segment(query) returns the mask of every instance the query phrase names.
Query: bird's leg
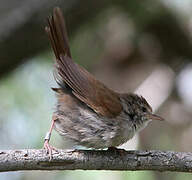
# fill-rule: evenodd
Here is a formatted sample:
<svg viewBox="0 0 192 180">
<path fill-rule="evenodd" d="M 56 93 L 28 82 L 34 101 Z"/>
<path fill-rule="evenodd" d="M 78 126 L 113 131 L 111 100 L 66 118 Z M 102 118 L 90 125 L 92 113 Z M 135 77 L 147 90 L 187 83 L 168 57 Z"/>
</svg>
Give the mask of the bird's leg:
<svg viewBox="0 0 192 180">
<path fill-rule="evenodd" d="M 56 148 L 50 145 L 49 143 L 51 136 L 52 131 L 54 126 L 55 120 L 57 120 L 57 117 L 55 116 L 52 117 L 51 126 L 49 130 L 46 134 L 44 140 L 44 146 L 43 146 L 46 151 L 47 155 L 48 153 L 50 157 L 50 161 L 52 158 L 52 151 L 55 150 L 56 152 Z"/>
</svg>

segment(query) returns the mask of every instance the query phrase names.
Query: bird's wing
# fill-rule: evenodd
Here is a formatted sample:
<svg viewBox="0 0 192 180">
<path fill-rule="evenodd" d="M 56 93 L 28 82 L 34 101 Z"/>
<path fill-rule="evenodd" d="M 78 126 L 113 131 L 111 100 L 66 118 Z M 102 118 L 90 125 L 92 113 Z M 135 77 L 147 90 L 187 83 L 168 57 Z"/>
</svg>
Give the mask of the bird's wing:
<svg viewBox="0 0 192 180">
<path fill-rule="evenodd" d="M 56 67 L 59 79 L 60 84 L 61 86 L 61 82 L 65 83 L 72 89 L 72 93 L 81 101 L 88 105 L 92 109 L 99 114 L 108 117 L 115 117 L 121 113 L 122 107 L 118 94 L 108 88 L 102 83 L 94 78 L 95 77 L 85 69 L 77 64 L 72 60 L 66 31 L 64 20 L 61 10 L 58 8 L 54 8 L 53 16 L 48 19 L 49 25 L 46 29 L 47 32 L 51 41 L 52 46 L 56 57 Z"/>
</svg>

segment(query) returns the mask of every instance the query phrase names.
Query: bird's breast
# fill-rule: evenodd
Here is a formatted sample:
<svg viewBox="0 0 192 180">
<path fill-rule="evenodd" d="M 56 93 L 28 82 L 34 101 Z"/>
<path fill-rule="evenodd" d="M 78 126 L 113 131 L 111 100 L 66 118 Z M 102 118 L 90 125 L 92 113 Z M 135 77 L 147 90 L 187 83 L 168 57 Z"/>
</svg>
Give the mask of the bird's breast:
<svg viewBox="0 0 192 180">
<path fill-rule="evenodd" d="M 121 116 L 114 118 L 109 118 L 99 115 L 87 106 L 85 104 L 81 103 L 75 97 L 68 95 L 59 98 L 56 106 L 56 110 L 53 114 L 58 117 L 55 123 L 55 128 L 58 133 L 67 139 L 71 140 L 75 144 L 84 146 L 90 148 L 102 149 L 114 146 L 115 147 L 120 145 L 124 143 L 134 136 L 134 130 L 128 122 L 121 118 Z"/>
</svg>

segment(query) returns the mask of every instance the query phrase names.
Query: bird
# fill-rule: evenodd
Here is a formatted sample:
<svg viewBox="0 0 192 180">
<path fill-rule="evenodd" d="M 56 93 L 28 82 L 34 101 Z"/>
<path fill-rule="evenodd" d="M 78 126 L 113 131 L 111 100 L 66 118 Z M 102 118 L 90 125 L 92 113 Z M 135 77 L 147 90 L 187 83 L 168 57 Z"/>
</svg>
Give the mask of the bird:
<svg viewBox="0 0 192 180">
<path fill-rule="evenodd" d="M 49 144 L 52 131 L 54 129 L 65 139 L 70 141 L 74 144 L 88 148 L 96 149 L 115 148 L 131 139 L 135 134 L 137 132 L 144 128 L 152 120 L 163 120 L 163 118 L 153 113 L 151 107 L 144 97 L 141 96 L 134 93 L 118 93 L 107 87 L 84 68 L 73 61 L 69 45 L 69 42 L 64 18 L 62 11 L 59 7 L 55 7 L 51 16 L 48 17 L 48 24 L 45 28 L 45 30 L 48 35 L 53 50 L 55 55 L 55 70 L 54 77 L 59 87 L 51 89 L 56 92 L 57 102 L 53 113 L 51 127 L 45 137 L 44 147 L 50 155 L 55 148 Z"/>
</svg>

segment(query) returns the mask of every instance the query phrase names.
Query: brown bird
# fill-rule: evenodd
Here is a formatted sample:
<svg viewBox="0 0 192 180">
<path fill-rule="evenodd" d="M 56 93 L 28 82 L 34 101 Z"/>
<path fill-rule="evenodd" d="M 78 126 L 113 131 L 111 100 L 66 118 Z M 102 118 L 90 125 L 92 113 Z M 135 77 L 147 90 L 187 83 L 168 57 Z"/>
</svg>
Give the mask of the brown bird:
<svg viewBox="0 0 192 180">
<path fill-rule="evenodd" d="M 72 59 L 63 15 L 60 8 L 54 8 L 52 16 L 48 18 L 48 27 L 45 28 L 49 36 L 56 59 L 56 71 L 55 78 L 60 88 L 51 88 L 56 92 L 57 98 L 56 110 L 53 114 L 52 123 L 51 127 L 45 138 L 44 148 L 51 154 L 52 147 L 49 144 L 51 134 L 53 127 L 62 136 L 74 143 L 74 144 L 96 149 L 102 149 L 112 147 L 116 147 L 126 142 L 133 137 L 136 132 L 146 126 L 150 120 L 163 120 L 162 118 L 152 113 L 152 109 L 145 99 L 141 96 L 132 93 L 122 94 L 115 92 L 107 87 L 81 66 L 75 63 Z"/>
</svg>

